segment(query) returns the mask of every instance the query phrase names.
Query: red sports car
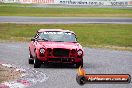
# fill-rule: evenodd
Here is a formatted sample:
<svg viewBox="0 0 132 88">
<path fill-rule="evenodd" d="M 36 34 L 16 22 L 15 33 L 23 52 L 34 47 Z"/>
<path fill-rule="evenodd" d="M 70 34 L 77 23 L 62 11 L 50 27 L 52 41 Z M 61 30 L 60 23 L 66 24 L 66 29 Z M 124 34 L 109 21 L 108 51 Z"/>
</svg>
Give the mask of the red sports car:
<svg viewBox="0 0 132 88">
<path fill-rule="evenodd" d="M 29 56 L 30 56 L 29 60 L 29 64 L 34 64 L 34 68 L 40 68 L 41 64 L 54 63 L 65 63 L 74 65 L 78 68 L 80 66 L 84 67 L 83 66 L 83 57 L 84 53 L 83 52 L 82 47 L 77 41 L 77 40 L 76 36 L 74 32 L 68 30 L 56 29 L 41 29 L 37 31 L 37 32 L 33 39 L 32 37 L 30 44 L 29 45 Z"/>
</svg>

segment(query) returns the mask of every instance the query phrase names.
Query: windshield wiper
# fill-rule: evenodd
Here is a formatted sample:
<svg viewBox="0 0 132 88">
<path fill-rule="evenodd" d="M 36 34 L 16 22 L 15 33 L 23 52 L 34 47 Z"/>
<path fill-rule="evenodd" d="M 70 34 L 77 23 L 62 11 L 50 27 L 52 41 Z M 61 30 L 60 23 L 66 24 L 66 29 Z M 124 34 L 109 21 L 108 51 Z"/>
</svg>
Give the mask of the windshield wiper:
<svg viewBox="0 0 132 88">
<path fill-rule="evenodd" d="M 55 42 L 69 42 L 67 41 L 52 41 Z M 70 42 L 73 43 L 78 43 L 76 41 L 74 42 Z"/>
<path fill-rule="evenodd" d="M 50 41 L 48 39 L 44 38 L 41 40 L 48 41 Z"/>
<path fill-rule="evenodd" d="M 63 41 L 53 41 L 56 42 L 65 42 Z"/>
<path fill-rule="evenodd" d="M 74 43 L 78 43 L 76 42 L 71 42 Z"/>
<path fill-rule="evenodd" d="M 39 40 L 50 41 L 46 38 L 42 38 L 44 39 L 37 39 Z"/>
</svg>

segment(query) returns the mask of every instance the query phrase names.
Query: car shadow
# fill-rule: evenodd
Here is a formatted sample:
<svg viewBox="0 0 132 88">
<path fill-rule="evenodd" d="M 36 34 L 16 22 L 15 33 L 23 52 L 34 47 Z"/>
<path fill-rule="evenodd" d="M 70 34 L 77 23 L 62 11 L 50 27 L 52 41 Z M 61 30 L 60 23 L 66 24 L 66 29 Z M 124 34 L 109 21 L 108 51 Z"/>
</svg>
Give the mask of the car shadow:
<svg viewBox="0 0 132 88">
<path fill-rule="evenodd" d="M 78 69 L 74 66 L 76 65 L 65 64 L 59 63 L 50 63 L 47 65 L 43 64 L 42 63 L 41 68 L 57 68 L 55 69 L 61 68 L 66 69 L 64 68 L 69 69 Z M 84 68 L 85 69 L 89 69 L 94 68 L 92 69 L 100 68 L 100 65 L 96 63 L 97 64 L 93 63 L 84 63 L 83 69 Z"/>
<path fill-rule="evenodd" d="M 41 67 L 42 68 L 58 68 L 56 69 L 61 68 L 65 69 L 64 68 L 68 69 L 66 68 L 71 69 L 76 69 L 74 65 L 65 64 L 57 63 L 51 63 L 47 65 L 42 64 Z"/>
</svg>

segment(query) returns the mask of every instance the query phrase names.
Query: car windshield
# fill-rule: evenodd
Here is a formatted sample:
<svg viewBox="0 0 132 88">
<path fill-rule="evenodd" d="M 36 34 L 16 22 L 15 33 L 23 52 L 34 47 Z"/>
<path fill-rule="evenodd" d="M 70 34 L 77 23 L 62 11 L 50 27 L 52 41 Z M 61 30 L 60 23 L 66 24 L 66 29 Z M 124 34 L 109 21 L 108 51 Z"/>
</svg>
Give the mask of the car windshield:
<svg viewBox="0 0 132 88">
<path fill-rule="evenodd" d="M 46 31 L 48 32 L 43 32 L 39 33 L 38 40 L 50 41 L 55 42 L 76 42 L 76 38 L 75 34 L 74 34 L 70 32 L 65 32 L 51 31 Z"/>
</svg>

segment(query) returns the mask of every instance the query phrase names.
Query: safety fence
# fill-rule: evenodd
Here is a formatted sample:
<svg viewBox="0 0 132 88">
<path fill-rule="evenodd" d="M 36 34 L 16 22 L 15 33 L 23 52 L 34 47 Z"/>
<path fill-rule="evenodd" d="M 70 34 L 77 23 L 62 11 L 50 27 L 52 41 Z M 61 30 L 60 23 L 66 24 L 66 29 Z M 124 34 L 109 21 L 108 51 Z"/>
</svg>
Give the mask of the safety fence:
<svg viewBox="0 0 132 88">
<path fill-rule="evenodd" d="M 68 5 L 80 5 L 95 6 L 132 6 L 132 0 L 0 0 L 1 3 L 15 3 L 30 4 L 56 4 L 59 5 L 57 4 Z"/>
</svg>

